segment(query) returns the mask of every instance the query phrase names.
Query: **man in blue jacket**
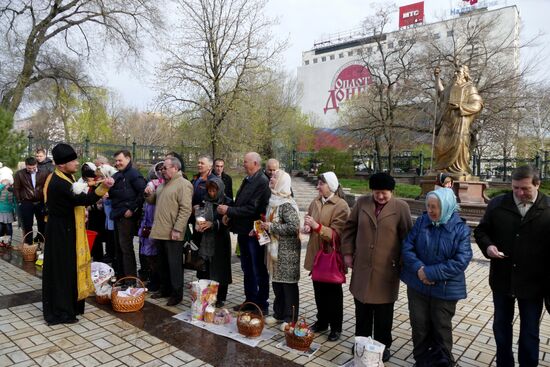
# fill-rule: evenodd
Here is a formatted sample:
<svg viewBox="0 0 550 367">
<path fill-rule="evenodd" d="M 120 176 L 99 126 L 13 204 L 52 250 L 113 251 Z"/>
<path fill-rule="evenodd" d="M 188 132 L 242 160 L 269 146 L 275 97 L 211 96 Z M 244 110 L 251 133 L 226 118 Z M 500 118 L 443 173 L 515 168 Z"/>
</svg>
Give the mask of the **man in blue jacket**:
<svg viewBox="0 0 550 367">
<path fill-rule="evenodd" d="M 146 181 L 136 168 L 132 167 L 131 154 L 128 150 L 121 150 L 114 153 L 115 163 L 115 167 L 119 170 L 113 177 L 115 182 L 109 193 L 109 197 L 112 205 L 111 218 L 115 223 L 115 233 L 117 265 L 117 272 L 119 276 L 136 276 L 137 272 L 133 242 L 133 238 L 137 233 L 138 223 L 140 218 L 144 200 L 143 192 L 146 186 Z"/>
<path fill-rule="evenodd" d="M 478 245 L 485 257 L 491 260 L 490 267 L 489 283 L 493 293 L 494 312 L 493 329 L 496 345 L 496 363 L 498 367 L 514 366 L 514 356 L 512 351 L 514 314 L 516 299 L 518 304 L 520 320 L 520 327 L 518 353 L 519 366 L 526 367 L 537 366 L 539 357 L 539 322 L 543 308 L 543 297 L 548 295 L 550 252 L 548 241 L 550 237 L 550 198 L 538 190 L 540 185 L 540 180 L 537 170 L 530 166 L 521 166 L 512 172 L 512 192 L 495 197 L 489 203 L 485 213 L 474 233 Z"/>
<path fill-rule="evenodd" d="M 269 282 L 269 277 L 265 263 L 265 246 L 260 246 L 258 241 L 254 235 L 250 235 L 255 220 L 259 220 L 262 214 L 265 214 L 271 193 L 268 179 L 261 169 L 261 158 L 259 154 L 254 152 L 250 152 L 245 155 L 243 165 L 247 175 L 243 181 L 237 193 L 234 206 L 219 205 L 217 210 L 219 214 L 225 215 L 229 218 L 231 231 L 237 234 L 241 253 L 240 259 L 244 277 L 244 283 L 246 302 L 252 302 L 258 305 L 266 315 L 268 314 Z M 235 309 L 241 309 L 239 304 Z"/>
</svg>

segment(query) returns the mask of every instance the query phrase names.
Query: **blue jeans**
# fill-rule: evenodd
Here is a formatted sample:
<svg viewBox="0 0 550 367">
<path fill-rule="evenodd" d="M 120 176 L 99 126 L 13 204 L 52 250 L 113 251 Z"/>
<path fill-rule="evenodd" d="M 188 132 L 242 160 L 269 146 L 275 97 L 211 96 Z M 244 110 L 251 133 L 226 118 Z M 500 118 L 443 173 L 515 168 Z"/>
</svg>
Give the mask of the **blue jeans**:
<svg viewBox="0 0 550 367">
<path fill-rule="evenodd" d="M 539 322 L 543 307 L 543 297 L 536 299 L 517 299 L 520 318 L 520 329 L 518 353 L 518 362 L 521 367 L 529 367 L 538 365 L 539 351 Z M 498 367 L 514 367 L 514 358 L 512 350 L 513 336 L 513 328 L 514 310 L 516 298 L 511 296 L 499 293 L 493 293 L 494 313 L 493 330 L 497 347 L 496 362 Z"/>
<path fill-rule="evenodd" d="M 238 241 L 240 249 L 240 256 L 241 266 L 244 277 L 244 286 L 246 301 L 255 303 L 264 311 L 268 310 L 269 305 L 268 301 L 269 295 L 269 275 L 264 261 L 265 251 L 265 246 L 260 246 L 256 238 L 252 237 L 247 234 L 238 234 Z"/>
</svg>

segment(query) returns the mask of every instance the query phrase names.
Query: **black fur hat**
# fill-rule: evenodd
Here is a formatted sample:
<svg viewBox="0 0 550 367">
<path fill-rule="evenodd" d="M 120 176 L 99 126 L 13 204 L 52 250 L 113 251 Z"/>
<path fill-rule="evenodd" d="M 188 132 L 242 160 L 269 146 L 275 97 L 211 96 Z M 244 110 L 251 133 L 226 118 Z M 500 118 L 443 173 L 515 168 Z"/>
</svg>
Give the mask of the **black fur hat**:
<svg viewBox="0 0 550 367">
<path fill-rule="evenodd" d="M 59 143 L 52 149 L 52 153 L 53 159 L 56 165 L 64 164 L 72 161 L 77 159 L 77 155 L 74 149 L 70 145 L 63 143 Z"/>
<path fill-rule="evenodd" d="M 395 181 L 393 177 L 387 173 L 380 172 L 374 174 L 370 176 L 369 183 L 369 188 L 372 190 L 388 190 L 393 191 L 395 188 Z"/>
</svg>

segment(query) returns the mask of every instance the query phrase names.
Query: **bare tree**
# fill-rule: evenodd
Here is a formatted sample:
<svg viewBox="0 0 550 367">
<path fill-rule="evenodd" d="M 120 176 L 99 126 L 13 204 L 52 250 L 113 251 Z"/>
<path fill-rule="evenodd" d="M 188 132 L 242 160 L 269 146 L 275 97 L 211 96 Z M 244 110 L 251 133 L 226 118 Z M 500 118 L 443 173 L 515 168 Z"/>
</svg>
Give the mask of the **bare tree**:
<svg viewBox="0 0 550 367">
<path fill-rule="evenodd" d="M 216 156 L 219 143 L 221 126 L 234 109 L 237 102 L 243 93 L 258 85 L 252 82 L 265 72 L 267 67 L 284 48 L 287 43 L 273 41 L 270 32 L 273 21 L 262 16 L 265 5 L 265 0 L 179 0 L 181 16 L 178 20 L 181 24 L 170 45 L 165 48 L 167 54 L 166 59 L 158 69 L 158 79 L 163 91 L 160 97 L 164 104 L 176 104 L 181 111 L 192 112 L 196 118 L 207 122 L 210 139 L 211 155 Z"/>
<path fill-rule="evenodd" d="M 0 59 L 0 107 L 13 114 L 17 111 L 28 88 L 46 79 L 59 80 L 68 80 L 78 85 L 83 83 L 82 75 L 74 72 L 70 65 L 77 60 L 86 59 L 107 45 L 121 45 L 129 53 L 139 54 L 140 32 L 153 24 L 157 27 L 161 25 L 157 2 L 152 0 L 5 0 L 0 6 L 0 31 L 3 35 L 0 41 L 1 54 Z"/>
<path fill-rule="evenodd" d="M 114 141 L 121 143 L 127 138 L 141 145 L 172 145 L 176 142 L 175 135 L 175 129 L 171 124 L 168 118 L 162 114 L 149 112 L 145 113 L 132 110 L 125 110 L 120 113 L 117 120 L 112 126 Z"/>
<path fill-rule="evenodd" d="M 380 158 L 383 145 L 388 156 L 388 169 L 393 170 L 393 163 L 394 150 L 404 132 L 412 130 L 415 109 L 409 106 L 417 104 L 418 88 L 415 84 L 415 77 L 418 72 L 416 40 L 419 36 L 414 29 L 389 35 L 386 34 L 391 19 L 396 11 L 395 5 L 378 9 L 375 15 L 366 19 L 364 23 L 365 34 L 368 35 L 361 50 L 361 56 L 363 64 L 370 71 L 371 81 L 367 91 L 346 107 L 341 120 L 348 131 L 354 134 L 366 134 L 372 136 L 372 142 L 379 158 L 378 165 L 381 166 Z"/>
<path fill-rule="evenodd" d="M 548 149 L 548 140 L 550 137 L 550 87 L 543 84 L 530 88 L 525 96 L 525 110 L 522 117 L 523 123 L 521 127 L 521 135 L 526 137 L 530 141 L 531 153 L 535 153 L 538 151 L 543 152 Z"/>
</svg>

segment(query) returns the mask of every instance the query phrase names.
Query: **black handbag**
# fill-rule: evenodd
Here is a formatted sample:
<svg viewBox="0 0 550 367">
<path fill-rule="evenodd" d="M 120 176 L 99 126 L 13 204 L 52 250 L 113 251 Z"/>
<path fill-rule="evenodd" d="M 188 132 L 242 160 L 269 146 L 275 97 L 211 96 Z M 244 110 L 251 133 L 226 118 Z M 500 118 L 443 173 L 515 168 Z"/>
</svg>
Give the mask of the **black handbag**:
<svg viewBox="0 0 550 367">
<path fill-rule="evenodd" d="M 194 270 L 199 271 L 206 271 L 206 265 L 205 261 L 199 254 L 199 250 L 197 245 L 192 241 L 193 233 L 190 225 L 188 225 L 184 237 L 184 269 Z"/>
<path fill-rule="evenodd" d="M 198 250 L 193 250 L 189 247 L 185 247 L 184 252 L 185 257 L 184 268 L 186 269 L 200 271 L 206 271 L 206 264 L 204 259 L 198 254 Z"/>
</svg>

